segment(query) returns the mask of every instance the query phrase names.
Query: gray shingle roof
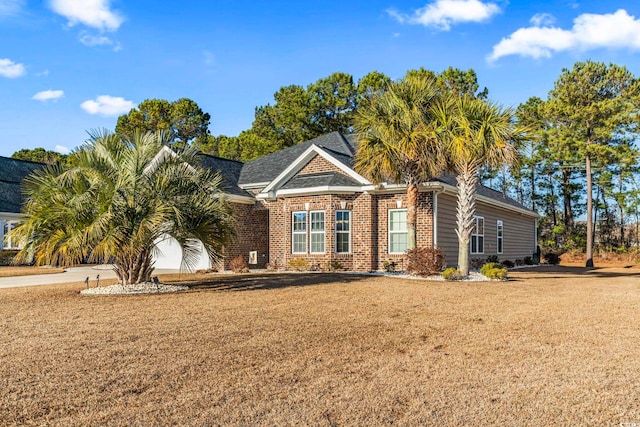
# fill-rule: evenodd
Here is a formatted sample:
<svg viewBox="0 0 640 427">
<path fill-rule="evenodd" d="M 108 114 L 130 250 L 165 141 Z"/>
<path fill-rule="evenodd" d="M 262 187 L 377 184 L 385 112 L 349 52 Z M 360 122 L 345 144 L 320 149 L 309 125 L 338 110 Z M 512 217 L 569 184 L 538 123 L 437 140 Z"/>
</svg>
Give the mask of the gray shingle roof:
<svg viewBox="0 0 640 427">
<path fill-rule="evenodd" d="M 290 165 L 305 151 L 313 144 L 324 149 L 337 159 L 351 168 L 353 155 L 355 151 L 355 145 L 352 139 L 344 136 L 338 132 L 332 132 L 285 149 L 254 160 L 244 164 L 238 184 L 243 185 L 254 183 L 270 182 L 274 179 Z"/>
<path fill-rule="evenodd" d="M 500 192 L 480 184 L 476 185 L 476 191 L 478 195 L 484 196 L 509 205 L 526 210 L 530 210 L 529 208 L 521 204 L 515 200 L 505 196 Z M 433 180 L 456 187 L 456 177 L 450 174 L 446 174 Z"/>
<path fill-rule="evenodd" d="M 285 189 L 298 189 L 329 186 L 354 186 L 359 187 L 361 184 L 355 180 L 347 176 L 337 172 L 328 172 L 300 175 L 296 175 L 283 186 L 280 188 Z"/>
<path fill-rule="evenodd" d="M 244 164 L 240 172 L 238 184 L 242 185 L 254 183 L 263 183 L 272 181 L 289 166 L 305 151 L 313 144 L 325 150 L 332 156 L 349 167 L 353 169 L 353 157 L 357 148 L 357 135 L 343 135 L 338 132 L 333 132 L 257 159 Z M 338 180 L 330 185 L 360 185 L 355 181 L 343 175 L 335 173 L 324 173 L 294 177 L 284 185 L 282 189 L 307 188 L 326 185 L 332 179 Z M 478 194 L 521 209 L 530 210 L 525 206 L 499 192 L 479 184 L 476 189 Z M 456 182 L 455 176 L 446 174 L 433 180 L 442 183 L 455 186 Z M 351 181 L 338 184 L 342 179 Z"/>
<path fill-rule="evenodd" d="M 222 179 L 221 188 L 225 193 L 234 195 L 254 197 L 254 196 L 238 187 L 238 182 L 243 165 L 242 162 L 227 159 L 200 153 L 199 158 L 202 166 L 215 172 L 219 171 Z"/>
<path fill-rule="evenodd" d="M 21 189 L 21 185 L 26 176 L 36 170 L 44 167 L 45 165 L 41 163 L 26 161 L 4 157 L 0 157 L 0 212 L 15 213 L 20 213 L 23 200 Z"/>
</svg>

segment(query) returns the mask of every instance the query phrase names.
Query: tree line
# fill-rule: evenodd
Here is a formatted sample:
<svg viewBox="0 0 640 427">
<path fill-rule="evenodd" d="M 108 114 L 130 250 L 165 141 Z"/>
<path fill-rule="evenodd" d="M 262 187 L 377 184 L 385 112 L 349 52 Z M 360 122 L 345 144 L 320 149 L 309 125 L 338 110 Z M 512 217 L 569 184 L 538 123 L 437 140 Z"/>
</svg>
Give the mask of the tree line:
<svg viewBox="0 0 640 427">
<path fill-rule="evenodd" d="M 623 66 L 586 61 L 577 63 L 570 69 L 563 70 L 545 100 L 534 96 L 516 108 L 511 117 L 513 124 L 526 130 L 513 142 L 518 152 L 517 160 L 511 165 L 482 164 L 474 176 L 482 183 L 512 197 L 541 214 L 539 225 L 539 241 L 543 251 L 585 250 L 590 265 L 595 244 L 609 250 L 621 250 L 638 244 L 640 208 L 638 201 L 637 165 L 638 150 L 634 142 L 638 131 L 640 85 L 637 78 Z M 130 137 L 137 131 L 163 131 L 169 144 L 179 151 L 193 144 L 203 152 L 240 161 L 248 161 L 332 131 L 347 133 L 357 131 L 356 120 L 358 113 L 371 107 L 372 100 L 378 103 L 396 82 L 419 78 L 431 80 L 435 92 L 452 94 L 459 99 L 488 99 L 488 89 L 480 88 L 475 71 L 450 68 L 438 73 L 423 68 L 408 71 L 404 77 L 396 81 L 375 70 L 356 81 L 350 74 L 337 72 L 304 86 L 292 85 L 281 87 L 274 95 L 273 102 L 255 108 L 253 126 L 236 136 L 210 135 L 208 130 L 212 118 L 193 101 L 185 98 L 173 102 L 155 99 L 147 100 L 118 119 L 116 134 Z M 18 151 L 14 157 L 51 163 L 64 160 L 64 156 L 41 149 Z"/>
</svg>

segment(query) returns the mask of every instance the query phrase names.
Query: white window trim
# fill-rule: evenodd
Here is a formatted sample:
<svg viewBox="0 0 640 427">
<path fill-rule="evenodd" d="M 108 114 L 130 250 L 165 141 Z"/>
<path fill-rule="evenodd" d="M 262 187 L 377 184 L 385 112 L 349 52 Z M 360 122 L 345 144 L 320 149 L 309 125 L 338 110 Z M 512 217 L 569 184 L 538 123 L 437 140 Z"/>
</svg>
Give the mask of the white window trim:
<svg viewBox="0 0 640 427">
<path fill-rule="evenodd" d="M 352 219 L 353 215 L 351 210 L 347 210 L 341 209 L 343 210 L 336 210 L 334 218 L 335 221 L 334 232 L 335 241 L 334 250 L 336 254 L 352 254 L 352 231 L 353 223 Z M 337 228 L 338 221 L 337 218 L 338 214 L 343 212 L 347 212 L 349 215 L 349 230 L 345 232 L 346 231 L 338 231 Z M 338 252 L 338 237 L 337 239 L 338 234 L 348 234 L 348 252 Z"/>
<path fill-rule="evenodd" d="M 294 211 L 291 215 L 291 250 L 292 254 L 307 254 L 308 246 L 307 235 L 308 229 L 309 215 L 307 211 Z M 304 232 L 294 230 L 294 222 L 295 214 L 305 213 L 305 228 Z M 305 235 L 305 247 L 304 251 L 300 252 L 295 251 L 295 235 Z"/>
<path fill-rule="evenodd" d="M 469 243 L 470 245 L 470 254 L 475 255 L 480 255 L 484 254 L 484 240 L 485 232 L 484 234 L 486 224 L 485 222 L 485 218 L 481 216 L 474 216 L 474 227 L 471 234 L 471 238 Z M 477 238 L 482 237 L 483 244 L 481 253 L 480 251 L 473 252 L 472 248 L 473 248 L 472 242 L 475 236 L 476 240 L 476 250 L 479 247 Z M 478 220 L 481 219 L 483 223 L 483 227 L 482 234 L 476 233 L 478 229 Z"/>
<path fill-rule="evenodd" d="M 11 238 L 6 234 L 2 228 L 2 235 L 3 241 L 0 247 L 5 250 L 17 250 L 22 249 L 22 245 L 14 245 Z M 6 224 L 8 232 L 9 232 L 22 221 L 16 220 L 5 220 L 2 226 L 3 228 Z M 6 242 L 6 247 L 5 245 Z"/>
<path fill-rule="evenodd" d="M 407 223 L 408 221 L 408 211 L 405 207 L 401 209 L 388 209 L 388 245 L 387 250 L 388 254 L 392 255 L 405 254 L 406 250 L 402 252 L 391 252 L 391 234 L 401 234 L 406 233 L 408 239 L 408 222 L 407 225 L 407 229 L 404 231 L 391 231 L 391 222 L 392 212 L 407 212 Z"/>
<path fill-rule="evenodd" d="M 308 247 L 309 249 L 309 253 L 314 254 L 326 254 L 326 214 L 324 210 L 314 210 L 309 212 L 308 218 L 309 230 L 309 243 Z M 322 234 L 323 238 L 323 246 L 324 250 L 320 252 L 313 252 L 313 246 L 311 236 L 315 234 L 315 235 Z M 323 213 L 323 231 L 313 231 L 313 217 L 312 219 L 314 213 Z"/>
<path fill-rule="evenodd" d="M 504 250 L 504 224 L 502 220 L 497 220 L 496 225 L 496 248 L 497 254 L 503 254 Z"/>
</svg>

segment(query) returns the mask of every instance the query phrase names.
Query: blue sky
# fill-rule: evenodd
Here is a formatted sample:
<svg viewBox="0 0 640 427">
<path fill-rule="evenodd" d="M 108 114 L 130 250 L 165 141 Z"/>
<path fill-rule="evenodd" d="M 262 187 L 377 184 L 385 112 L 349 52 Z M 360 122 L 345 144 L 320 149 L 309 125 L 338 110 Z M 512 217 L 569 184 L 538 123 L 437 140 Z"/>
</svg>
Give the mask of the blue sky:
<svg viewBox="0 0 640 427">
<path fill-rule="evenodd" d="M 80 145 L 86 138 L 86 130 L 115 127 L 117 117 L 146 98 L 191 98 L 212 115 L 211 134 L 235 135 L 252 125 L 254 107 L 272 102 L 273 93 L 286 84 L 306 85 L 339 70 L 351 74 L 357 79 L 375 69 L 395 78 L 401 77 L 408 69 L 422 67 L 439 72 L 449 66 L 476 69 L 481 86 L 488 86 L 491 99 L 513 107 L 533 96 L 545 97 L 563 68 L 585 59 L 621 64 L 640 76 L 640 1 L 562 0 L 516 1 L 454 0 L 282 1 L 66 0 L 0 0 L 0 155 L 9 156 L 18 149 L 39 147 L 64 151 Z"/>
</svg>

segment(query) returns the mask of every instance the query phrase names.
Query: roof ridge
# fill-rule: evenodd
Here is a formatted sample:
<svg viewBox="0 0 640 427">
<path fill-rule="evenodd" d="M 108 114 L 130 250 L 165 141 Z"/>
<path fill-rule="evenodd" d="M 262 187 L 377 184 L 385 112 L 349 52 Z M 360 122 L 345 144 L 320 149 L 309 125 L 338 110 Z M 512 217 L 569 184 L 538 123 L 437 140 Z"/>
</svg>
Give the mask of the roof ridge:
<svg viewBox="0 0 640 427">
<path fill-rule="evenodd" d="M 340 132 L 339 133 L 341 141 L 346 148 L 349 153 L 353 156 L 355 154 L 347 140 L 345 136 Z"/>
</svg>

